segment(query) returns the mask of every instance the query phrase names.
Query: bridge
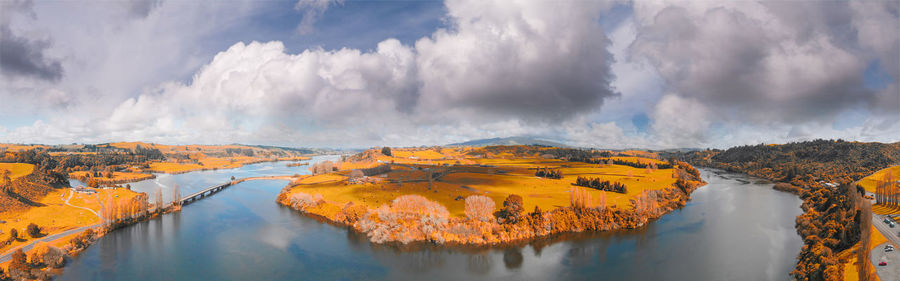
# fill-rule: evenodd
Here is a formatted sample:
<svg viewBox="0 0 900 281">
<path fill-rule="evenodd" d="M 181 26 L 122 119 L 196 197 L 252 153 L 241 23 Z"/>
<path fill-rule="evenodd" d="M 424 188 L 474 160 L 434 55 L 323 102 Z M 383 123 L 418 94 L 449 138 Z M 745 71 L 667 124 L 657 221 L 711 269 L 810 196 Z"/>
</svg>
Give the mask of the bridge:
<svg viewBox="0 0 900 281">
<path fill-rule="evenodd" d="M 212 195 L 230 186 L 247 181 L 256 180 L 292 180 L 296 177 L 292 176 L 261 176 L 259 177 L 250 177 L 233 180 L 226 183 L 206 188 L 182 198 L 178 202 L 183 206 L 197 201 L 201 199 Z"/>
</svg>

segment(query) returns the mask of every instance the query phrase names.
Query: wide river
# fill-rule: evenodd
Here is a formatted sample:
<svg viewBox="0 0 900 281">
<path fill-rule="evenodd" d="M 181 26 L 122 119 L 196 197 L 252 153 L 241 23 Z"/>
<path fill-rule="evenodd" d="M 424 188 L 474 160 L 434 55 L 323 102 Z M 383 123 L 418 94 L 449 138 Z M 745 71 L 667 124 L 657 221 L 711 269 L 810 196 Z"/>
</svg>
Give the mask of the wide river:
<svg viewBox="0 0 900 281">
<path fill-rule="evenodd" d="M 800 200 L 794 195 L 773 190 L 771 184 L 741 175 L 701 169 L 702 176 L 709 184 L 696 190 L 686 207 L 668 214 L 638 230 L 612 233 L 567 235 L 523 245 L 489 248 L 446 247 L 422 245 L 411 247 L 375 245 L 346 228 L 323 223 L 275 203 L 276 196 L 288 182 L 281 180 L 264 180 L 241 183 L 187 206 L 180 212 L 120 229 L 106 235 L 68 264 L 58 280 L 486 280 L 788 280 L 803 242 L 794 230 L 794 218 L 801 213 Z M 287 168 L 284 162 L 249 165 L 238 169 L 196 172 L 177 175 L 160 175 L 155 179 L 131 184 L 133 189 L 151 194 L 159 187 L 169 199 L 173 185 L 178 184 L 183 195 L 228 181 L 231 176 L 241 177 L 308 173 L 305 166 Z M 324 156 L 314 158 L 312 162 L 335 158 Z"/>
</svg>

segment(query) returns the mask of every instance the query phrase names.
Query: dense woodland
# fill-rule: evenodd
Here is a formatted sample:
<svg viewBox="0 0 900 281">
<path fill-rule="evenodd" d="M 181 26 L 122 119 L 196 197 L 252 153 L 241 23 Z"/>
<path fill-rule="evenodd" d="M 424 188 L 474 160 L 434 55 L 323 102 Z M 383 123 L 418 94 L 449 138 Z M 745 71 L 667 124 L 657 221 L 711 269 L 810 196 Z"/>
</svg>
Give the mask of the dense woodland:
<svg viewBox="0 0 900 281">
<path fill-rule="evenodd" d="M 889 144 L 850 142 L 839 140 L 820 140 L 798 142 L 781 145 L 759 145 L 735 147 L 727 150 L 710 150 L 675 153 L 666 155 L 684 160 L 696 165 L 723 169 L 728 171 L 745 173 L 778 182 L 775 188 L 797 193 L 803 201 L 802 207 L 805 213 L 796 218 L 797 233 L 804 239 L 804 245 L 798 257 L 798 263 L 791 276 L 799 280 L 843 280 L 843 266 L 836 253 L 848 249 L 860 241 L 861 233 L 860 225 L 867 216 L 860 190 L 851 183 L 887 167 L 900 163 L 900 143 Z M 836 183 L 836 188 L 824 183 Z"/>
</svg>

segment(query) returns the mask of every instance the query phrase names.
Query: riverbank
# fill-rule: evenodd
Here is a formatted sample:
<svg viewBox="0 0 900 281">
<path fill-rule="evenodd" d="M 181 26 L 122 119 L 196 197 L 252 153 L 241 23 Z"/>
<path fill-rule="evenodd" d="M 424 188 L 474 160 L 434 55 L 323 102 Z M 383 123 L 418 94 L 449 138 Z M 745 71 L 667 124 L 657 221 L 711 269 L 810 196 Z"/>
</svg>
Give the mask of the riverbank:
<svg viewBox="0 0 900 281">
<path fill-rule="evenodd" d="M 636 201 L 634 208 L 604 207 L 581 207 L 577 206 L 561 207 L 547 212 L 537 211 L 517 214 L 521 218 L 512 222 L 500 223 L 494 220 L 486 221 L 447 216 L 446 210 L 433 212 L 416 210 L 440 209 L 439 205 L 421 197 L 400 196 L 391 205 L 372 209 L 351 203 L 340 207 L 326 201 L 322 198 L 299 193 L 292 197 L 280 195 L 277 202 L 311 216 L 324 219 L 331 223 L 348 226 L 353 230 L 367 235 L 370 241 L 377 243 L 399 242 L 405 244 L 412 242 L 423 242 L 450 245 L 472 245 L 479 246 L 526 242 L 564 233 L 591 231 L 609 231 L 640 228 L 648 222 L 657 219 L 674 210 L 684 207 L 690 198 L 690 193 L 704 184 L 697 183 L 685 191 L 674 187 L 648 193 Z M 503 205 L 511 205 L 507 199 Z"/>
<path fill-rule="evenodd" d="M 440 244 L 493 245 L 537 239 L 566 232 L 605 231 L 639 228 L 648 222 L 685 205 L 694 190 L 705 184 L 699 177 L 699 172 L 688 164 L 681 162 L 676 165 L 655 159 L 642 157 L 584 158 L 585 162 L 568 161 L 549 156 L 539 157 L 546 149 L 533 154 L 528 149 L 544 149 L 524 146 L 499 149 L 526 151 L 518 155 L 507 153 L 500 158 L 486 158 L 476 149 L 477 157 L 462 159 L 477 165 L 444 164 L 432 165 L 432 159 L 415 162 L 408 158 L 407 164 L 387 164 L 378 175 L 365 176 L 363 170 L 341 171 L 306 177 L 283 188 L 275 202 L 332 223 L 347 226 L 360 233 L 365 233 L 373 243 L 399 243 L 424 242 Z M 367 151 L 350 158 L 375 158 L 376 151 Z M 447 149 L 428 151 L 435 157 L 448 154 Z M 472 155 L 474 151 L 463 148 L 467 152 L 454 155 Z M 394 149 L 394 155 L 403 155 L 402 150 Z M 609 186 L 623 186 L 616 192 Z M 337 167 L 345 168 L 344 163 L 336 163 Z M 417 150 L 420 155 L 430 155 Z M 657 164 L 664 168 L 656 169 Z"/>
</svg>

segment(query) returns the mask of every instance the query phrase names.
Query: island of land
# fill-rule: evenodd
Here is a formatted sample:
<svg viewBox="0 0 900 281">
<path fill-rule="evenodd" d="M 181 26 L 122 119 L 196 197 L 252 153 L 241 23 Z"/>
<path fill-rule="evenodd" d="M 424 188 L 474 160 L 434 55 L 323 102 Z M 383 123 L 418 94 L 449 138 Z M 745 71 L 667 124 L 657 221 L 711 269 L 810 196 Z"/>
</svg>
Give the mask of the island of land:
<svg viewBox="0 0 900 281">
<path fill-rule="evenodd" d="M 401 243 L 424 242 L 440 244 L 485 245 L 525 241 L 564 232 L 605 231 L 636 228 L 673 210 L 684 206 L 693 190 L 703 184 L 698 171 L 685 162 L 671 162 L 659 159 L 655 153 L 636 151 L 617 152 L 537 146 L 517 145 L 513 146 L 402 148 L 371 149 L 342 159 L 339 163 L 321 162 L 310 167 L 312 174 L 291 182 L 279 195 L 277 202 L 313 216 L 366 233 L 373 243 L 397 242 Z"/>
</svg>

